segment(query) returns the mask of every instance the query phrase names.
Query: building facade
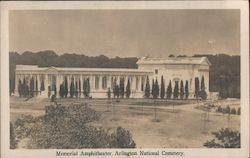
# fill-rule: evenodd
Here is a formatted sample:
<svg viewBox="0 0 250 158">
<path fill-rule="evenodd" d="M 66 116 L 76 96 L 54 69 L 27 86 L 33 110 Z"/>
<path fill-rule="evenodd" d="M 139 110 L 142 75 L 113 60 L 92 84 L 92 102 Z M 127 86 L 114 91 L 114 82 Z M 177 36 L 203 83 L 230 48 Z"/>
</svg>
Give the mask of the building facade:
<svg viewBox="0 0 250 158">
<path fill-rule="evenodd" d="M 158 81 L 160 88 L 161 84 L 161 79 L 163 76 L 163 80 L 166 90 L 170 80 L 173 88 L 176 83 L 180 89 L 181 80 L 184 84 L 188 83 L 189 98 L 194 98 L 195 86 L 195 78 L 198 78 L 200 83 L 204 77 L 205 90 L 209 95 L 209 68 L 211 64 L 206 57 L 173 57 L 164 59 L 160 58 L 151 58 L 143 57 L 137 60 L 138 69 L 108 68 L 75 68 L 49 67 L 39 67 L 35 65 L 16 65 L 15 76 L 15 94 L 18 95 L 19 91 L 19 85 L 25 82 L 28 86 L 32 80 L 34 91 L 38 92 L 36 97 L 49 97 L 54 94 L 59 98 L 59 93 L 60 85 L 67 83 L 68 91 L 70 91 L 70 86 L 72 82 L 79 97 L 85 97 L 83 94 L 84 84 L 88 80 L 89 89 L 89 93 L 88 97 L 95 98 L 107 98 L 108 89 L 110 89 L 112 95 L 115 85 L 123 83 L 125 90 L 129 81 L 131 91 L 130 98 L 143 98 L 145 93 L 145 88 L 148 77 L 151 89 L 153 79 Z"/>
</svg>

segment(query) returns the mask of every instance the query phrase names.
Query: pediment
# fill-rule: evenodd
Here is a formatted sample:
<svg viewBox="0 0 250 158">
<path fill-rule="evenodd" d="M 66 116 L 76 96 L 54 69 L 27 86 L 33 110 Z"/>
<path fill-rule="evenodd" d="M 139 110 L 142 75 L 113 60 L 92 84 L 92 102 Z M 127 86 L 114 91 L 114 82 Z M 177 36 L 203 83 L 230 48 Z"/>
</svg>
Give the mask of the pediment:
<svg viewBox="0 0 250 158">
<path fill-rule="evenodd" d="M 56 68 L 52 66 L 50 67 L 45 71 L 50 72 L 58 72 L 57 68 Z"/>
<path fill-rule="evenodd" d="M 211 64 L 209 60 L 205 57 L 205 59 L 203 56 L 201 63 L 202 64 L 206 65 L 211 66 Z"/>
</svg>

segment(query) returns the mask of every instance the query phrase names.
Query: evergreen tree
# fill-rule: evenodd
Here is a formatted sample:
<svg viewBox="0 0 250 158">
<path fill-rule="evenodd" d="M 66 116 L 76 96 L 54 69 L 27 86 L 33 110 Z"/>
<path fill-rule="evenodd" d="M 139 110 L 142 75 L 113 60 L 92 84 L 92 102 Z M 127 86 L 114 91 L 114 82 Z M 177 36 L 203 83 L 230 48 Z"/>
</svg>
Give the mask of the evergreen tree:
<svg viewBox="0 0 250 158">
<path fill-rule="evenodd" d="M 154 98 L 155 90 L 155 83 L 153 78 L 152 82 L 152 86 L 151 93 Z"/>
<path fill-rule="evenodd" d="M 177 99 L 179 96 L 179 88 L 178 81 L 175 81 L 174 93 L 173 96 L 174 94 L 174 99 Z"/>
<path fill-rule="evenodd" d="M 30 80 L 30 85 L 29 88 L 30 86 L 29 92 L 30 90 L 30 94 L 33 98 L 34 94 L 34 79 L 33 76 Z"/>
<path fill-rule="evenodd" d="M 20 79 L 19 78 L 18 87 L 18 91 L 20 98 L 23 94 L 22 93 L 23 90 L 22 89 L 22 83 Z"/>
<path fill-rule="evenodd" d="M 203 100 L 207 99 L 207 94 L 205 90 L 204 76 L 202 76 L 201 85 L 201 89 L 199 93 L 199 95 Z"/>
<path fill-rule="evenodd" d="M 60 85 L 59 94 L 62 99 L 65 95 L 64 92 L 65 94 L 64 83 L 63 83 Z"/>
<path fill-rule="evenodd" d="M 130 85 L 130 81 L 129 78 L 126 86 L 126 98 L 129 98 L 131 93 Z"/>
<path fill-rule="evenodd" d="M 40 91 L 44 91 L 45 90 L 44 81 L 43 79 L 41 82 L 40 89 Z"/>
<path fill-rule="evenodd" d="M 57 95 L 57 88 L 55 84 L 54 86 L 54 90 L 55 98 Z"/>
<path fill-rule="evenodd" d="M 120 96 L 119 88 L 120 90 L 118 83 L 115 88 L 116 90 L 115 89 L 117 98 L 121 97 Z"/>
<path fill-rule="evenodd" d="M 79 98 L 81 95 L 81 80 L 79 78 Z"/>
<path fill-rule="evenodd" d="M 24 77 L 23 84 L 23 89 L 24 93 L 23 91 L 24 97 L 25 97 L 29 96 L 29 86 L 28 86 L 25 78 Z"/>
<path fill-rule="evenodd" d="M 183 81 L 181 79 L 180 88 L 180 99 L 183 99 L 184 97 L 184 88 Z"/>
<path fill-rule="evenodd" d="M 84 79 L 83 84 L 83 93 L 84 97 L 87 97 L 87 81 L 88 80 Z"/>
<path fill-rule="evenodd" d="M 109 100 L 111 97 L 111 92 L 110 88 L 108 88 L 108 91 L 107 94 Z"/>
<path fill-rule="evenodd" d="M 161 94 L 160 95 L 161 99 L 164 99 L 165 95 L 165 86 L 163 76 L 161 78 Z"/>
<path fill-rule="evenodd" d="M 78 82 L 76 80 L 75 85 L 75 96 L 78 97 L 78 88 L 79 90 L 78 86 Z"/>
<path fill-rule="evenodd" d="M 119 91 L 121 98 L 124 98 L 124 79 L 122 77 L 120 80 L 120 84 Z"/>
<path fill-rule="evenodd" d="M 48 86 L 48 98 L 50 98 L 51 94 L 51 86 Z"/>
<path fill-rule="evenodd" d="M 150 97 L 150 88 L 149 77 L 147 76 L 146 82 L 145 93 L 145 97 L 148 98 Z"/>
<path fill-rule="evenodd" d="M 89 97 L 90 91 L 90 89 L 89 78 L 85 79 L 84 78 L 83 85 L 83 93 L 85 97 Z"/>
<path fill-rule="evenodd" d="M 75 93 L 75 87 L 73 79 L 71 80 L 70 89 L 70 97 L 73 98 Z"/>
<path fill-rule="evenodd" d="M 36 80 L 35 87 L 36 95 L 38 95 L 38 81 L 36 77 Z"/>
<path fill-rule="evenodd" d="M 200 87 L 199 86 L 199 78 L 197 77 L 195 77 L 195 96 L 197 100 L 199 96 Z"/>
<path fill-rule="evenodd" d="M 167 90 L 167 99 L 170 99 L 172 95 L 172 86 L 171 81 L 170 79 L 169 84 Z"/>
<path fill-rule="evenodd" d="M 87 82 L 86 86 L 87 88 L 86 87 L 87 93 L 88 98 L 89 97 L 90 91 L 90 85 L 89 78 L 87 78 L 87 80 L 86 84 Z"/>
<path fill-rule="evenodd" d="M 114 98 L 117 97 L 117 90 L 116 79 L 115 77 L 114 81 L 113 85 L 114 83 L 113 88 L 113 94 Z"/>
<path fill-rule="evenodd" d="M 154 84 L 154 94 L 153 96 L 156 100 L 158 98 L 159 94 L 159 87 L 157 79 L 156 80 Z"/>
<path fill-rule="evenodd" d="M 188 81 L 186 79 L 185 88 L 185 98 L 188 99 L 189 94 Z"/>
<path fill-rule="evenodd" d="M 66 76 L 65 81 L 64 90 L 65 90 L 64 94 L 66 98 L 68 95 L 68 81 Z"/>
</svg>

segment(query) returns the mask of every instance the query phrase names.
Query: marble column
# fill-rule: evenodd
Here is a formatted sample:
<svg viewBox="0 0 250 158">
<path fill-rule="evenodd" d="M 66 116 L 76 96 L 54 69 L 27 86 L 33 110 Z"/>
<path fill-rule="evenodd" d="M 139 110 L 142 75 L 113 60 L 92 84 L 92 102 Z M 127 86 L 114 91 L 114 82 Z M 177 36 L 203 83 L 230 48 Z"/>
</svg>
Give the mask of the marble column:
<svg viewBox="0 0 250 158">
<path fill-rule="evenodd" d="M 142 82 L 142 77 L 144 76 L 139 76 L 139 84 L 138 82 L 139 86 L 139 87 L 138 91 L 141 92 Z M 144 88 L 144 87 L 143 86 L 143 88 Z"/>
<path fill-rule="evenodd" d="M 45 74 L 44 84 L 45 92 L 46 96 L 48 93 L 49 79 L 49 78 L 48 74 Z"/>
<path fill-rule="evenodd" d="M 56 86 L 57 94 L 59 97 L 60 84 L 61 84 L 60 81 L 61 75 L 59 74 L 57 74 L 56 79 Z"/>
<path fill-rule="evenodd" d="M 16 75 L 15 78 L 15 90 L 14 91 L 15 95 L 18 95 L 18 89 L 19 79 L 19 75 Z"/>
<path fill-rule="evenodd" d="M 101 74 L 99 77 L 99 90 L 103 89 L 102 85 L 102 81 L 103 77 Z"/>
</svg>

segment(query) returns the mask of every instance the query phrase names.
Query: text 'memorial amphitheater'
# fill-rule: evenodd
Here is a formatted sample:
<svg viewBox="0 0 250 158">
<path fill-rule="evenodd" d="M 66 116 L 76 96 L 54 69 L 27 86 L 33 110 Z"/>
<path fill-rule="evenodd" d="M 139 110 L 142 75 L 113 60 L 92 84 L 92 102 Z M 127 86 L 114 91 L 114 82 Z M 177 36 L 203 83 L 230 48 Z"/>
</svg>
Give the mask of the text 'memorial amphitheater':
<svg viewBox="0 0 250 158">
<path fill-rule="evenodd" d="M 163 75 L 165 85 L 166 89 L 170 81 L 171 81 L 173 88 L 175 83 L 180 85 L 181 80 L 184 84 L 188 81 L 189 98 L 194 98 L 195 86 L 195 78 L 199 78 L 199 82 L 204 76 L 205 90 L 209 95 L 209 67 L 212 65 L 206 57 L 173 57 L 164 59 L 162 58 L 153 58 L 143 57 L 137 60 L 138 69 L 112 68 L 77 68 L 51 67 L 39 67 L 35 65 L 16 65 L 15 90 L 15 94 L 18 94 L 18 85 L 24 81 L 28 83 L 32 78 L 35 82 L 34 83 L 36 88 L 39 92 L 37 97 L 48 97 L 48 93 L 53 94 L 56 92 L 57 98 L 59 95 L 59 86 L 67 81 L 68 90 L 70 87 L 70 83 L 73 82 L 80 87 L 75 89 L 81 94 L 83 89 L 82 86 L 87 79 L 89 86 L 89 97 L 96 98 L 107 98 L 107 92 L 109 88 L 112 91 L 115 85 L 120 83 L 121 80 L 124 84 L 125 88 L 129 81 L 131 91 L 130 98 L 144 98 L 146 81 L 148 76 L 150 85 L 151 86 L 153 80 L 158 80 L 159 88 L 161 84 L 161 79 Z M 78 97 L 84 97 L 84 95 L 80 95 Z M 41 89 L 42 83 L 44 88 Z"/>
</svg>

